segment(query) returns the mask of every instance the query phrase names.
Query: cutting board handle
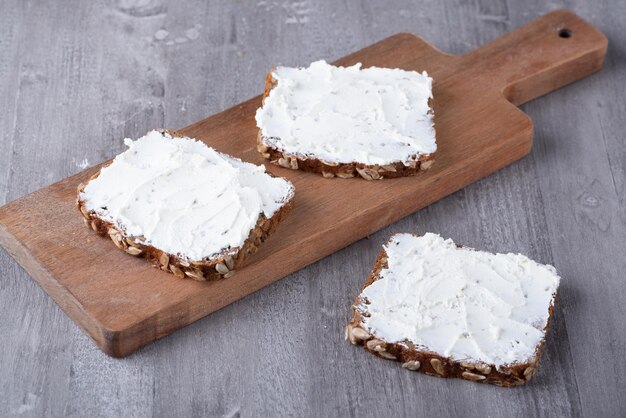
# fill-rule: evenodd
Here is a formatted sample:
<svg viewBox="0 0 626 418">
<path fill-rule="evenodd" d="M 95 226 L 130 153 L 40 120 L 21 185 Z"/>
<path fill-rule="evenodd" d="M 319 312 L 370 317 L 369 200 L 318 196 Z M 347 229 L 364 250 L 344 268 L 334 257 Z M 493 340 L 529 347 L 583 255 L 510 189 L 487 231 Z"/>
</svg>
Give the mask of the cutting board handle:
<svg viewBox="0 0 626 418">
<path fill-rule="evenodd" d="M 509 33 L 463 56 L 462 59 L 472 75 L 493 85 L 494 79 L 501 85 L 504 96 L 513 103 L 518 105 L 554 90 L 588 75 L 600 69 L 603 64 L 608 42 L 606 36 L 597 29 L 576 15 L 566 10 L 556 10 L 528 23 Z"/>
</svg>

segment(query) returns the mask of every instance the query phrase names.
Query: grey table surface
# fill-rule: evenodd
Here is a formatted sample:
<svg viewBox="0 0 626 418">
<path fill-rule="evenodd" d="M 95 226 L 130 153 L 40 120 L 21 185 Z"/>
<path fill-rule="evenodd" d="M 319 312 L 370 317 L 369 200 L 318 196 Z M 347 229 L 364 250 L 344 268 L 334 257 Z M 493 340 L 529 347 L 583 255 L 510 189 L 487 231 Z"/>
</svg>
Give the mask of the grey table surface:
<svg viewBox="0 0 626 418">
<path fill-rule="evenodd" d="M 402 30 L 417 33 L 444 51 L 463 54 L 555 8 L 568 7 L 604 31 L 611 42 L 603 71 L 522 107 L 535 121 L 535 142 L 530 156 L 337 253 L 120 360 L 106 357 L 2 249 L 0 256 L 0 416 L 424 416 L 617 416 L 626 414 L 626 206 L 626 146 L 624 142 L 626 79 L 626 3 L 620 0 L 584 1 L 368 1 L 254 0 L 188 1 L 130 0 L 81 2 L 2 0 L 0 12 L 0 203 L 5 203 L 120 153 L 124 136 L 136 137 L 155 127 L 180 128 L 260 93 L 265 72 L 275 64 L 302 65 L 321 58 L 335 59 Z M 387 236 L 398 231 L 433 231 L 473 247 L 500 252 L 515 251 L 556 266 L 563 279 L 555 319 L 538 373 L 525 388 L 506 389 L 408 372 L 393 362 L 379 360 L 342 340 L 350 305 Z"/>
</svg>

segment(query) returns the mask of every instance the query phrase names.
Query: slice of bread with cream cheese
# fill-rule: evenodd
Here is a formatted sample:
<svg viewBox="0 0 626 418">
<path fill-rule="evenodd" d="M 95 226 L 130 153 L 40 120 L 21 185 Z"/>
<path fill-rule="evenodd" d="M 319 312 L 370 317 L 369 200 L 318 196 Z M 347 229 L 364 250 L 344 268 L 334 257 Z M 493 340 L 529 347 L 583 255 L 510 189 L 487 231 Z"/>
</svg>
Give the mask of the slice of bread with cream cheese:
<svg viewBox="0 0 626 418">
<path fill-rule="evenodd" d="M 473 381 L 504 386 L 520 385 L 529 380 L 536 371 L 550 321 L 560 279 L 554 267 L 540 264 L 520 254 L 494 254 L 460 246 L 435 234 L 428 233 L 423 236 L 400 234 L 392 236 L 383 249 L 362 291 L 353 305 L 353 317 L 346 329 L 346 336 L 353 344 L 361 344 L 369 351 L 377 356 L 402 362 L 404 368 L 442 377 L 458 377 Z"/>
<path fill-rule="evenodd" d="M 259 131 L 257 141 L 258 151 L 273 163 L 288 168 L 317 172 L 328 178 L 337 177 L 343 178 L 360 177 L 369 180 L 412 175 L 431 166 L 437 148 L 431 103 L 432 99 L 432 80 L 426 73 L 378 67 L 361 68 L 361 63 L 348 67 L 337 67 L 318 60 L 306 68 L 276 67 L 267 76 L 262 107 L 257 110 L 256 120 Z"/>
<path fill-rule="evenodd" d="M 172 132 L 155 130 L 135 141 L 126 138 L 127 149 L 99 171 L 87 184 L 78 186 L 78 205 L 88 225 L 100 234 L 109 236 L 115 245 L 132 255 L 145 257 L 154 265 L 179 277 L 203 280 L 230 277 L 238 267 L 242 266 L 246 255 L 254 252 L 292 208 L 294 188 L 290 181 L 267 174 L 265 167 L 247 163 L 219 152 L 201 142 Z"/>
</svg>

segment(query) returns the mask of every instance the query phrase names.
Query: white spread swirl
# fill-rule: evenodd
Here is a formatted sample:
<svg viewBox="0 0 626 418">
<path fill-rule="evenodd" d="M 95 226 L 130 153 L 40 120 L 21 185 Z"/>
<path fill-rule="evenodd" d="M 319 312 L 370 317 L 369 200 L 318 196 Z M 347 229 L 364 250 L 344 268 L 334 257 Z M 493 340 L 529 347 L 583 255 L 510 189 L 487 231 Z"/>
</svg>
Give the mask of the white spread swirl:
<svg viewBox="0 0 626 418">
<path fill-rule="evenodd" d="M 135 141 L 126 138 L 127 150 L 117 156 L 109 166 L 102 169 L 98 177 L 88 183 L 80 197 L 85 203 L 87 209 L 96 211 L 102 218 L 115 224 L 131 236 L 142 237 L 142 242 L 172 254 L 177 254 L 193 261 L 211 258 L 224 250 L 241 246 L 255 226 L 261 213 L 270 218 L 294 193 L 294 187 L 286 180 L 269 176 L 263 167 L 244 162 L 216 151 L 199 141 L 188 138 L 178 138 L 152 130 L 145 136 Z"/>
<path fill-rule="evenodd" d="M 520 254 L 496 254 L 465 248 L 457 248 L 453 241 L 431 233 L 419 237 L 408 234 L 395 234 L 384 247 L 388 258 L 388 267 L 380 271 L 380 278 L 364 289 L 360 296 L 363 302 L 357 307 L 365 315 L 362 324 L 371 334 L 388 342 L 410 341 L 423 349 L 457 360 L 477 361 L 499 366 L 525 362 L 534 357 L 538 345 L 544 337 L 549 314 L 549 306 L 553 302 L 560 279 L 553 266 L 539 264 Z"/>
<path fill-rule="evenodd" d="M 256 121 L 267 144 L 288 154 L 314 158 L 333 163 L 349 163 L 356 162 L 368 165 L 382 165 L 400 162 L 407 164 L 422 155 L 434 153 L 437 149 L 431 109 L 428 102 L 432 95 L 432 80 L 427 74 L 404 70 L 373 67 L 361 69 L 361 63 L 350 67 L 336 67 L 318 60 L 306 68 L 277 67 L 272 74 L 275 85 L 256 114 Z"/>
</svg>

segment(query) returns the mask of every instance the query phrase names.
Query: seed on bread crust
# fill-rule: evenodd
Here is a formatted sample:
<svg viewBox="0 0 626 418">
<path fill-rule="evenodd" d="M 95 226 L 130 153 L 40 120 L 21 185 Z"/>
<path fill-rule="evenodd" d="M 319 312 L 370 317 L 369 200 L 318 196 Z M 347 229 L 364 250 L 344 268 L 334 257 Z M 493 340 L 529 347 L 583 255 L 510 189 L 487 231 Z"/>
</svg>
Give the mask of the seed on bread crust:
<svg viewBox="0 0 626 418">
<path fill-rule="evenodd" d="M 196 280 L 197 281 L 205 281 L 205 278 L 203 274 L 200 270 L 187 270 L 189 271 L 185 271 L 185 275 L 186 275 L 192 279 Z"/>
<path fill-rule="evenodd" d="M 129 254 L 135 256 L 137 256 L 141 254 L 142 252 L 143 251 L 139 248 L 133 246 L 129 246 L 125 251 Z"/>
<path fill-rule="evenodd" d="M 357 172 L 363 179 L 368 180 L 373 180 L 372 178 L 364 169 L 360 168 L 357 167 L 356 170 Z"/>
<path fill-rule="evenodd" d="M 406 340 L 402 343 L 410 350 L 416 349 L 415 348 L 415 344 L 409 340 Z"/>
<path fill-rule="evenodd" d="M 285 168 L 291 168 L 291 165 L 289 161 L 285 158 L 281 158 L 283 157 L 279 158 L 277 162 L 278 164 L 279 165 Z"/>
<path fill-rule="evenodd" d="M 435 372 L 440 375 L 443 376 L 445 375 L 445 371 L 443 362 L 440 359 L 436 358 L 431 358 L 430 363 Z"/>
<path fill-rule="evenodd" d="M 420 369 L 421 364 L 419 361 L 415 360 L 411 360 L 402 364 L 402 367 L 406 369 L 415 371 Z"/>
<path fill-rule="evenodd" d="M 347 328 L 347 334 L 348 338 L 352 344 L 356 344 L 360 341 L 364 341 L 369 339 L 371 337 L 369 333 L 363 329 L 359 327 L 354 326 L 354 327 L 349 325 Z"/>
<path fill-rule="evenodd" d="M 335 174 L 337 177 L 345 179 L 349 178 L 353 178 L 355 174 L 351 173 L 339 172 Z"/>
<path fill-rule="evenodd" d="M 462 373 L 462 377 L 465 379 L 475 381 L 479 381 L 484 380 L 487 378 L 485 376 L 469 372 L 466 371 Z"/>
<path fill-rule="evenodd" d="M 525 383 L 527 381 L 519 377 L 515 376 L 511 376 L 512 381 L 517 385 L 521 385 Z"/>
<path fill-rule="evenodd" d="M 125 248 L 123 240 L 121 234 L 117 230 L 113 228 L 109 228 L 108 232 L 107 230 L 109 236 L 113 242 L 118 248 L 123 249 Z"/>
<path fill-rule="evenodd" d="M 357 339 L 362 340 L 366 340 L 370 338 L 370 334 L 366 331 L 363 329 L 359 327 L 354 327 L 352 330 L 352 335 Z"/>
<path fill-rule="evenodd" d="M 369 350 L 374 351 L 380 352 L 385 351 L 385 348 L 386 344 L 381 340 L 377 339 L 372 339 L 368 341 L 367 341 L 366 345 Z"/>
<path fill-rule="evenodd" d="M 492 370 L 491 366 L 484 364 L 478 364 L 474 365 L 474 367 L 476 370 L 485 375 L 486 375 L 490 374 Z"/>
<path fill-rule="evenodd" d="M 527 379 L 525 380 L 530 380 L 535 373 L 536 372 L 536 368 L 534 366 L 530 366 L 526 368 L 524 372 L 524 377 Z"/>
<path fill-rule="evenodd" d="M 362 168 L 357 167 L 356 170 L 361 177 L 366 180 L 372 180 L 380 178 L 379 174 L 370 169 Z"/>
<path fill-rule="evenodd" d="M 383 351 L 377 351 L 377 354 L 382 357 L 386 359 L 393 360 L 397 360 L 397 357 L 390 353 Z"/>
<path fill-rule="evenodd" d="M 327 178 L 331 178 L 335 177 L 335 174 L 331 172 L 323 171 L 322 172 L 323 177 Z"/>
<path fill-rule="evenodd" d="M 79 206 L 81 212 L 86 220 L 90 220 L 91 218 L 89 211 L 82 205 Z"/>
<path fill-rule="evenodd" d="M 172 263 L 169 267 L 170 271 L 177 277 L 181 279 L 183 279 L 185 278 L 185 274 L 180 268 L 173 264 Z"/>
<path fill-rule="evenodd" d="M 380 167 L 376 168 L 364 168 L 363 171 L 367 173 L 373 180 L 377 180 L 382 178 L 379 173 Z"/>
<path fill-rule="evenodd" d="M 162 252 L 159 258 L 159 263 L 161 264 L 162 268 L 167 269 L 169 265 L 169 255 L 167 254 L 168 253 Z"/>
<path fill-rule="evenodd" d="M 430 168 L 433 165 L 434 161 L 435 160 L 429 160 L 425 161 L 422 161 L 420 165 L 420 167 L 422 170 L 426 170 Z"/>
<path fill-rule="evenodd" d="M 462 367 L 467 370 L 473 370 L 475 365 L 476 364 L 464 361 L 460 361 L 459 363 L 461 367 Z"/>
<path fill-rule="evenodd" d="M 223 275 L 228 273 L 229 271 L 229 270 L 226 265 L 222 263 L 218 263 L 217 265 L 216 263 L 215 269 L 218 273 Z"/>
<path fill-rule="evenodd" d="M 224 263 L 225 263 L 228 270 L 233 270 L 234 266 L 234 260 L 232 256 L 227 254 L 227 255 L 224 256 Z"/>
<path fill-rule="evenodd" d="M 115 236 L 111 236 L 111 238 L 114 244 L 120 249 L 125 249 L 125 247 L 122 240 L 117 239 Z"/>
</svg>

